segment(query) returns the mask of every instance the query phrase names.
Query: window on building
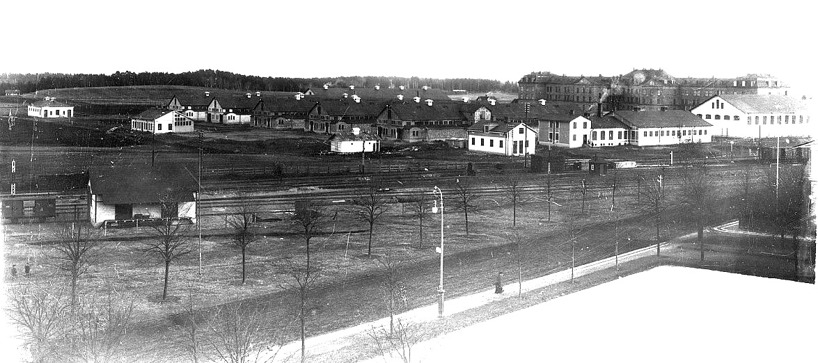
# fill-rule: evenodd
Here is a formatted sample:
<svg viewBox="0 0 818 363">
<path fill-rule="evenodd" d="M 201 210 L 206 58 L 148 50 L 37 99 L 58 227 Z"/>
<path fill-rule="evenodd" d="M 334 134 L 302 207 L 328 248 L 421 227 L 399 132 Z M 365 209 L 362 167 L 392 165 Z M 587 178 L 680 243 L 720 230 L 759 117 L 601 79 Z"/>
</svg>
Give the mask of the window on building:
<svg viewBox="0 0 818 363">
<path fill-rule="evenodd" d="M 471 145 L 473 145 L 474 147 L 475 143 L 475 139 L 473 136 L 471 139 Z"/>
<path fill-rule="evenodd" d="M 707 130 L 704 130 L 704 135 L 707 135 Z"/>
<path fill-rule="evenodd" d="M 525 130 L 524 126 L 523 128 L 522 126 L 519 130 L 519 134 L 524 134 Z"/>
<path fill-rule="evenodd" d="M 763 124 L 766 125 L 767 123 L 767 116 L 763 116 Z"/>
<path fill-rule="evenodd" d="M 596 131 L 592 131 L 592 140 L 597 140 L 597 133 Z"/>
<path fill-rule="evenodd" d="M 698 114 L 696 115 L 700 118 L 702 118 L 702 114 Z"/>
<path fill-rule="evenodd" d="M 485 142 L 484 138 L 481 138 L 480 146 L 484 146 L 485 145 L 484 140 Z"/>
<path fill-rule="evenodd" d="M 573 122 L 572 125 L 573 123 L 573 129 L 577 129 L 577 122 Z"/>
<path fill-rule="evenodd" d="M 613 132 L 612 130 L 608 132 L 609 140 L 612 140 L 613 138 Z"/>
<path fill-rule="evenodd" d="M 647 131 L 643 131 L 643 136 L 646 137 L 648 136 L 648 132 Z"/>
<path fill-rule="evenodd" d="M 493 141 L 495 140 L 491 139 L 489 141 L 489 147 L 494 147 L 494 143 Z"/>
<path fill-rule="evenodd" d="M 740 120 L 740 117 L 737 115 L 736 114 L 733 118 L 733 120 L 738 121 Z"/>
<path fill-rule="evenodd" d="M 499 140 L 499 148 L 503 148 L 503 140 Z"/>
<path fill-rule="evenodd" d="M 785 124 L 789 124 L 789 117 L 790 116 L 786 115 L 784 117 L 784 122 Z"/>
<path fill-rule="evenodd" d="M 605 140 L 605 133 L 604 131 L 600 131 L 600 140 Z"/>
<path fill-rule="evenodd" d="M 699 130 L 699 135 L 702 135 L 703 134 L 703 130 Z"/>
<path fill-rule="evenodd" d="M 706 114 L 705 117 L 705 119 L 711 119 L 711 115 L 710 114 Z"/>
<path fill-rule="evenodd" d="M 587 129 L 587 122 L 583 122 L 583 129 Z"/>
<path fill-rule="evenodd" d="M 623 138 L 622 135 L 622 131 L 618 131 L 617 133 L 617 137 L 618 139 L 622 139 Z"/>
<path fill-rule="evenodd" d="M 665 131 L 663 130 L 660 131 L 660 136 L 665 136 Z"/>
<path fill-rule="evenodd" d="M 573 135 L 572 136 L 572 141 L 576 141 L 577 135 L 575 134 Z"/>
<path fill-rule="evenodd" d="M 160 123 L 161 124 L 157 124 L 157 130 L 160 131 L 162 130 L 162 124 Z"/>
<path fill-rule="evenodd" d="M 799 123 L 803 123 L 803 115 L 799 115 Z"/>
<path fill-rule="evenodd" d="M 720 120 L 720 115 L 715 115 L 714 118 L 716 120 Z"/>
<path fill-rule="evenodd" d="M 724 115 L 724 119 L 723 117 L 724 120 L 729 120 L 731 119 L 729 115 Z"/>
<path fill-rule="evenodd" d="M 671 130 L 671 136 L 676 136 L 676 130 Z"/>
<path fill-rule="evenodd" d="M 747 118 L 747 124 L 750 125 L 752 124 L 752 118 L 753 117 L 749 116 Z"/>
<path fill-rule="evenodd" d="M 170 123 L 168 125 L 168 131 L 171 131 L 173 129 L 173 125 L 174 124 Z"/>
</svg>

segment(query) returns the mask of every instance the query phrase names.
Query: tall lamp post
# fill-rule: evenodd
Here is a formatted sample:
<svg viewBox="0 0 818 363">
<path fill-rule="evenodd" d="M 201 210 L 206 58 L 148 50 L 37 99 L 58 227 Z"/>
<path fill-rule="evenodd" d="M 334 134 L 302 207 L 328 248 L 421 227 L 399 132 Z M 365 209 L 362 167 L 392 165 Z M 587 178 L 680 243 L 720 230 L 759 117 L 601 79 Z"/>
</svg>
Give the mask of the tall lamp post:
<svg viewBox="0 0 818 363">
<path fill-rule="evenodd" d="M 437 291 L 438 295 L 438 317 L 441 318 L 443 317 L 444 307 L 444 294 L 445 292 L 443 282 L 443 259 L 444 255 L 443 218 L 443 195 L 441 190 L 435 185 L 433 194 L 439 194 L 440 198 L 440 209 L 439 207 L 441 224 L 440 241 L 439 254 L 440 252 L 440 277 L 439 286 Z M 436 206 L 432 208 L 432 213 L 437 213 L 438 209 Z"/>
</svg>

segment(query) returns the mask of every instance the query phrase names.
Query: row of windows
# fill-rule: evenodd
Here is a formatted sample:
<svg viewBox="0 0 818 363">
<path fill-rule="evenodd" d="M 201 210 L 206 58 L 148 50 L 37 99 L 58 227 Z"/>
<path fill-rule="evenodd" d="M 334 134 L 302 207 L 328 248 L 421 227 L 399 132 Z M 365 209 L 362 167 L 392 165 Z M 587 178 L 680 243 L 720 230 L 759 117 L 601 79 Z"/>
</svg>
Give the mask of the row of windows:
<svg viewBox="0 0 818 363">
<path fill-rule="evenodd" d="M 498 140 L 498 148 L 503 148 L 504 142 L 503 144 L 503 140 Z M 476 143 L 476 138 L 472 136 L 471 140 L 471 144 L 473 147 Z M 489 139 L 489 147 L 494 147 L 494 139 Z M 485 140 L 484 138 L 480 138 L 480 146 L 485 146 Z"/>
<path fill-rule="evenodd" d="M 176 120 L 174 123 L 177 127 L 182 126 L 189 126 L 193 125 L 193 122 L 189 120 L 183 120 L 185 121 L 180 121 L 176 122 Z"/>
<path fill-rule="evenodd" d="M 707 135 L 707 130 L 670 130 L 668 131 L 662 130 L 658 131 L 643 131 L 643 137 L 652 137 L 657 136 L 655 137 L 666 136 L 674 136 L 679 137 L 684 136 L 703 135 Z"/>
<path fill-rule="evenodd" d="M 797 124 L 796 123 L 796 115 L 784 115 L 783 118 L 784 124 L 790 124 L 790 120 L 793 125 Z M 798 115 L 798 123 L 803 125 L 804 121 L 804 115 Z M 748 116 L 747 121 L 747 125 L 751 125 L 753 120 L 753 116 Z M 782 125 L 782 117 L 780 114 L 777 118 L 777 123 Z M 759 116 L 754 116 L 755 124 L 759 126 Z M 762 124 L 767 124 L 767 116 L 762 116 Z M 770 124 L 773 124 L 775 120 L 775 116 L 770 116 Z M 806 117 L 806 123 L 810 122 L 809 121 L 809 116 Z"/>
<path fill-rule="evenodd" d="M 722 115 L 713 115 L 713 119 L 716 120 L 720 120 L 722 119 Z M 739 116 L 736 115 L 732 117 L 733 120 L 737 121 L 741 120 Z M 731 116 L 729 115 L 724 115 L 723 118 L 725 120 L 730 120 Z M 711 119 L 711 115 L 709 114 L 705 114 L 705 119 Z M 697 114 L 697 116 L 701 117 L 702 115 L 701 114 Z"/>
<path fill-rule="evenodd" d="M 607 133 L 609 141 L 614 139 L 614 131 L 610 129 Z M 606 140 L 606 132 L 604 131 L 600 131 L 599 134 L 599 139 L 602 140 Z M 617 139 L 622 139 L 623 137 L 623 131 L 617 131 Z M 597 140 L 597 131 L 593 131 L 592 134 L 592 140 Z"/>
<path fill-rule="evenodd" d="M 586 129 L 587 129 L 587 122 L 583 122 L 583 127 L 581 128 Z M 577 129 L 577 126 L 578 122 L 574 122 L 573 124 L 573 128 L 576 129 Z"/>
</svg>

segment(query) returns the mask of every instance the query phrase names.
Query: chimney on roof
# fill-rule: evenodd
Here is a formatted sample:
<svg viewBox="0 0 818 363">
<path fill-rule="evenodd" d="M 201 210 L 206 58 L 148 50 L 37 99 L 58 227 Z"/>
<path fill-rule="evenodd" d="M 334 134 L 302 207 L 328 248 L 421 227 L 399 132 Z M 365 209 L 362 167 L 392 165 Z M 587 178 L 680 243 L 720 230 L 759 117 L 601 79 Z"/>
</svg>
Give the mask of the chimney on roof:
<svg viewBox="0 0 818 363">
<path fill-rule="evenodd" d="M 405 86 L 401 85 L 399 87 L 400 90 L 405 90 Z"/>
<path fill-rule="evenodd" d="M 419 103 L 421 99 L 419 98 L 421 97 L 413 97 L 414 102 Z"/>
<path fill-rule="evenodd" d="M 209 91 L 205 91 L 205 97 L 209 97 L 210 96 L 210 92 Z"/>
<path fill-rule="evenodd" d="M 295 95 L 295 99 L 297 100 L 301 100 L 302 98 L 302 94 L 300 93 L 296 93 Z"/>
<path fill-rule="evenodd" d="M 488 100 L 489 104 L 493 106 L 496 105 L 496 99 L 490 98 Z"/>
<path fill-rule="evenodd" d="M 545 105 L 546 104 L 546 100 L 544 99 L 540 99 L 538 100 L 541 105 Z"/>
<path fill-rule="evenodd" d="M 353 100 L 357 103 L 360 103 L 361 99 L 358 95 L 352 95 Z"/>
<path fill-rule="evenodd" d="M 431 87 L 427 86 L 423 86 L 422 89 L 425 91 L 429 89 Z"/>
<path fill-rule="evenodd" d="M 402 94 L 398 94 L 397 97 L 398 100 L 402 101 L 404 99 L 404 95 Z"/>
<path fill-rule="evenodd" d="M 432 106 L 433 104 L 433 100 L 431 99 L 426 99 L 425 101 L 428 106 Z"/>
<path fill-rule="evenodd" d="M 360 128 L 356 127 L 353 127 L 352 130 L 352 134 L 357 136 L 358 135 L 360 134 Z"/>
<path fill-rule="evenodd" d="M 327 90 L 329 87 L 329 85 L 327 84 L 325 84 L 322 86 L 324 90 Z"/>
<path fill-rule="evenodd" d="M 575 111 L 574 109 L 570 109 L 569 111 L 569 115 L 574 115 Z"/>
<path fill-rule="evenodd" d="M 348 93 L 343 93 L 342 96 L 344 99 L 348 98 Z"/>
<path fill-rule="evenodd" d="M 468 103 L 469 99 L 469 97 L 462 97 L 462 99 L 464 103 Z"/>
<path fill-rule="evenodd" d="M 597 104 L 597 117 L 601 117 L 602 115 L 602 104 L 603 103 L 599 102 Z"/>
<path fill-rule="evenodd" d="M 353 85 L 349 85 L 349 89 L 352 90 L 356 89 L 355 88 L 355 86 Z"/>
<path fill-rule="evenodd" d="M 246 95 L 247 98 L 251 98 L 252 96 L 253 95 L 249 92 L 247 92 Z"/>
<path fill-rule="evenodd" d="M 381 89 L 380 88 L 380 85 L 375 85 L 374 89 L 377 90 Z"/>
<path fill-rule="evenodd" d="M 261 91 L 257 91 L 255 92 L 256 96 L 257 97 L 261 97 Z"/>
</svg>

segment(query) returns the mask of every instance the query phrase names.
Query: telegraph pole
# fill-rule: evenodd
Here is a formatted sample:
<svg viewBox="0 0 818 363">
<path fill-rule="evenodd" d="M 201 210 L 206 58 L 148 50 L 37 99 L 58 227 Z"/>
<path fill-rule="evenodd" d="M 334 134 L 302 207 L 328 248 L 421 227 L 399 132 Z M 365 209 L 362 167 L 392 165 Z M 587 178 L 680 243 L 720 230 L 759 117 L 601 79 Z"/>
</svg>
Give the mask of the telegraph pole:
<svg viewBox="0 0 818 363">
<path fill-rule="evenodd" d="M 199 154 L 198 177 L 198 188 L 196 198 L 196 212 L 198 235 L 198 247 L 199 259 L 198 272 L 200 276 L 202 273 L 202 239 L 200 207 L 201 195 L 202 166 L 203 156 L 203 134 L 201 130 L 198 132 L 199 140 Z"/>
</svg>

